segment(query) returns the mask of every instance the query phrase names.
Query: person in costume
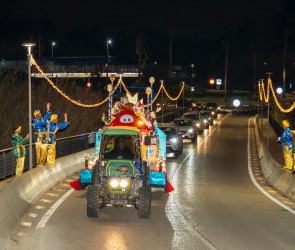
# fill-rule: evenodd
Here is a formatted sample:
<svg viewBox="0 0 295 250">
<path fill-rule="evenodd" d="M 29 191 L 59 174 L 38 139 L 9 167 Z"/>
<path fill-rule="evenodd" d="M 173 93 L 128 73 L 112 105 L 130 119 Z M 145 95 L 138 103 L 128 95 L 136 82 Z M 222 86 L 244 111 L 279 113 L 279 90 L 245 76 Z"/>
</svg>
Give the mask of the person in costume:
<svg viewBox="0 0 295 250">
<path fill-rule="evenodd" d="M 288 169 L 292 169 L 293 164 L 292 149 L 293 144 L 292 137 L 290 129 L 290 125 L 288 121 L 287 120 L 283 120 L 282 123 L 284 130 L 281 137 L 278 138 L 278 141 L 280 141 L 282 145 L 283 155 L 284 153 L 285 165 L 282 167 Z"/>
<path fill-rule="evenodd" d="M 20 177 L 22 175 L 24 167 L 24 163 L 26 154 L 26 149 L 24 145 L 29 143 L 29 133 L 24 139 L 21 135 L 21 131 L 22 127 L 20 126 L 17 127 L 13 129 L 13 133 L 11 141 L 13 146 L 14 146 L 13 153 L 13 154 L 16 159 L 16 177 Z"/>
<path fill-rule="evenodd" d="M 55 162 L 56 154 L 56 133 L 60 130 L 64 129 L 70 124 L 67 120 L 67 115 L 65 112 L 64 117 L 64 122 L 58 122 L 58 115 L 56 114 L 52 114 L 49 122 L 47 122 L 45 129 L 45 131 L 42 138 L 41 151 L 41 161 L 45 160 L 46 158 L 46 162 L 47 168 L 52 169 L 53 166 Z"/>
<path fill-rule="evenodd" d="M 47 103 L 47 111 L 43 118 L 40 110 L 35 110 L 34 113 L 34 117 L 32 120 L 32 124 L 34 136 L 33 139 L 35 143 L 36 157 L 36 164 L 38 165 L 42 165 L 44 164 L 46 159 L 42 159 L 41 161 L 41 147 L 42 137 L 45 131 L 45 127 L 51 116 L 50 105 L 50 103 Z"/>
</svg>

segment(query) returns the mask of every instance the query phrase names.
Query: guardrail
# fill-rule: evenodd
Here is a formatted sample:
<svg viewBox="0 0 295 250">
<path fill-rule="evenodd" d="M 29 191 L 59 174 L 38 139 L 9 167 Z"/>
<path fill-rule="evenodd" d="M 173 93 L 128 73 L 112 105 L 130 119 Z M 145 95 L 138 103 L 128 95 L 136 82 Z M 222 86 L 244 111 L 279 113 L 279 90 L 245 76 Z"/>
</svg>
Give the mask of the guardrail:
<svg viewBox="0 0 295 250">
<path fill-rule="evenodd" d="M 57 139 L 56 150 L 56 158 L 57 158 L 82 151 L 94 146 L 94 144 L 88 145 L 88 136 L 92 133 L 88 133 L 84 134 L 75 136 Z M 4 180 L 10 177 L 15 175 L 16 161 L 15 157 L 13 155 L 13 148 L 6 149 L 0 150 L 0 180 Z M 29 162 L 28 151 L 29 145 L 25 145 L 27 153 L 27 155 L 25 158 L 24 171 L 29 171 Z M 33 143 L 32 151 L 33 159 L 33 167 L 36 167 L 35 148 Z"/>
</svg>

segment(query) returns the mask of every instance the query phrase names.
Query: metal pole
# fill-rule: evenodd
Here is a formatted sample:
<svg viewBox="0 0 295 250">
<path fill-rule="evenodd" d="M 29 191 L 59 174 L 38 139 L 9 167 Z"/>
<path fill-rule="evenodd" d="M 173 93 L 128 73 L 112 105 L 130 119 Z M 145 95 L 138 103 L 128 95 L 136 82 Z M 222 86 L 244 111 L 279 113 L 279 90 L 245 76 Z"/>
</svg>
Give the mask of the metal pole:
<svg viewBox="0 0 295 250">
<path fill-rule="evenodd" d="M 161 95 L 162 93 L 162 110 L 161 108 L 162 113 L 162 117 L 161 121 L 163 124 L 163 111 L 164 107 L 163 98 L 163 81 L 161 81 L 162 91 Z"/>
<path fill-rule="evenodd" d="M 267 118 L 267 146 L 269 149 L 269 137 L 270 123 L 269 125 L 270 119 L 270 96 L 269 92 L 271 91 L 268 91 L 268 97 L 267 95 L 268 101 L 268 109 L 267 113 L 268 111 Z M 271 81 L 270 75 L 274 73 L 268 72 L 267 73 L 268 75 L 267 88 L 269 88 L 268 86 L 270 81 Z"/>
<path fill-rule="evenodd" d="M 268 108 L 267 121 L 268 119 L 267 124 L 268 124 L 267 129 L 267 147 L 269 150 L 269 128 L 270 124 L 269 126 L 270 116 L 270 97 L 268 93 Z"/>
<path fill-rule="evenodd" d="M 30 171 L 33 167 L 32 152 L 32 110 L 31 85 L 31 61 L 32 57 L 31 52 L 31 48 L 37 44 L 33 43 L 25 43 L 21 45 L 28 48 L 28 99 L 29 117 L 29 167 Z"/>
</svg>

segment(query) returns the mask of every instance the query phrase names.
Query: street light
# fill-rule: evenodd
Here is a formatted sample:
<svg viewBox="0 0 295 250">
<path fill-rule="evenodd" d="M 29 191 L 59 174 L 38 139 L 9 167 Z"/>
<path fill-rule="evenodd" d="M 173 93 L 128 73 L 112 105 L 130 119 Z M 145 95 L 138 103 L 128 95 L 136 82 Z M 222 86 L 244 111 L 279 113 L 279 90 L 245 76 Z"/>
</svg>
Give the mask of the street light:
<svg viewBox="0 0 295 250">
<path fill-rule="evenodd" d="M 37 44 L 34 43 L 23 43 L 22 46 L 27 47 L 28 51 L 28 92 L 29 98 L 28 96 L 29 102 L 28 100 L 29 112 L 29 169 L 31 170 L 33 165 L 32 156 L 32 136 L 33 138 L 32 131 L 32 113 L 31 88 L 31 56 L 32 58 L 31 52 L 31 48 Z"/>
<path fill-rule="evenodd" d="M 192 79 L 192 83 L 193 85 L 194 77 L 197 75 L 195 74 L 194 73 L 194 66 L 196 65 L 192 64 L 191 65 L 192 70 L 191 75 Z"/>
<path fill-rule="evenodd" d="M 53 41 L 51 44 L 52 48 L 52 59 L 54 55 L 53 52 L 53 47 L 57 44 Z"/>
<path fill-rule="evenodd" d="M 109 44 L 113 43 L 112 42 L 111 40 L 107 40 L 107 55 L 109 58 Z"/>
</svg>

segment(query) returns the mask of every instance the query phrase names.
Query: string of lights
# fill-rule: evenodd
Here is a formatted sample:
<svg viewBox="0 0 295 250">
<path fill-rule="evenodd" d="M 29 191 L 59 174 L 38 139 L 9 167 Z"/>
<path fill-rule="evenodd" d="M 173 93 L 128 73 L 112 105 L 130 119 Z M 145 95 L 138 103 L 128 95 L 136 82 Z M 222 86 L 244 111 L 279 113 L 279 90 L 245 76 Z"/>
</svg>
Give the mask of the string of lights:
<svg viewBox="0 0 295 250">
<path fill-rule="evenodd" d="M 117 83 L 113 89 L 110 93 L 110 95 L 103 100 L 97 103 L 93 104 L 84 104 L 80 102 L 73 99 L 65 93 L 53 83 L 51 79 L 48 77 L 37 63 L 33 57 L 31 57 L 31 62 L 30 60 L 31 65 L 35 66 L 38 71 L 50 85 L 50 86 L 66 99 L 71 102 L 75 105 L 86 108 L 91 108 L 100 106 L 105 103 L 109 100 L 110 96 L 114 94 L 119 86 L 121 85 L 127 94 L 131 95 L 130 91 L 127 88 L 121 77 L 119 79 Z M 170 96 L 163 84 L 162 82 L 161 85 L 157 93 L 153 99 L 148 105 L 144 105 L 144 107 L 150 106 L 151 105 L 155 102 L 159 95 L 162 89 L 165 93 L 168 98 L 173 101 L 178 100 L 184 90 L 184 82 L 178 95 L 174 98 Z"/>
<path fill-rule="evenodd" d="M 277 107 L 278 107 L 281 112 L 286 113 L 292 112 L 295 108 L 295 101 L 289 108 L 285 108 L 280 104 L 278 99 L 275 93 L 272 82 L 270 78 L 268 78 L 267 89 L 267 93 L 264 92 L 266 92 L 264 87 L 264 83 L 260 83 L 258 84 L 259 94 L 260 100 L 266 102 L 266 104 L 269 100 L 270 95 L 270 91 L 272 95 L 275 103 Z"/>
</svg>

